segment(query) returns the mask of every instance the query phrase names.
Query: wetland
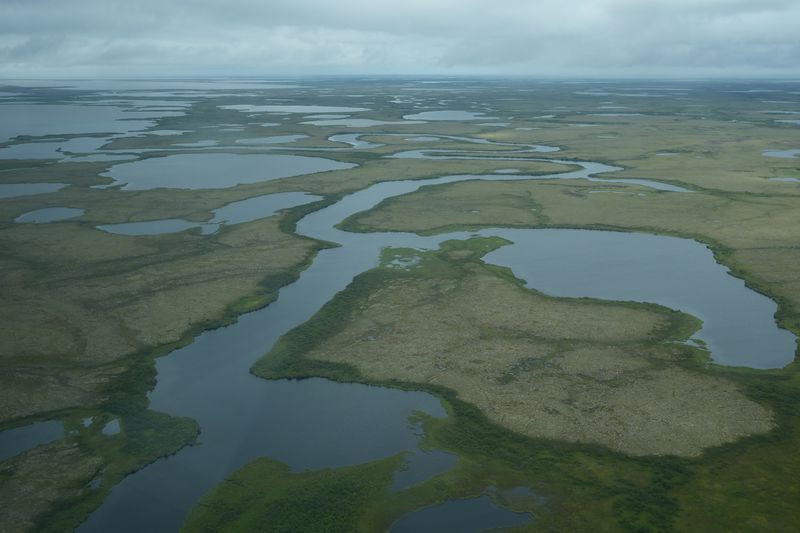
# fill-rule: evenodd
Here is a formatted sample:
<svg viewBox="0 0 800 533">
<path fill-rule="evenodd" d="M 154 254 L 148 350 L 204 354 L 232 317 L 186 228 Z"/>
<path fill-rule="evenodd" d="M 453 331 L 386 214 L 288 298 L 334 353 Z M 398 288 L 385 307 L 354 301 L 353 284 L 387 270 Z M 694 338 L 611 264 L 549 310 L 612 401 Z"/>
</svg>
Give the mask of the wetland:
<svg viewBox="0 0 800 533">
<path fill-rule="evenodd" d="M 448 91 L 449 106 L 421 85 L 398 101 L 393 80 L 342 80 L 294 84 L 162 88 L 150 98 L 133 92 L 106 103 L 101 90 L 13 86 L 2 89 L 64 120 L 9 130 L 3 150 L 28 157 L 0 160 L 0 201 L 3 291 L 0 494 L 10 505 L 0 515 L 1 527 L 14 530 L 152 531 L 269 530 L 389 531 L 464 531 L 464 516 L 476 531 L 513 526 L 514 530 L 729 530 L 744 522 L 788 531 L 798 518 L 795 447 L 800 440 L 800 381 L 794 361 L 800 324 L 800 279 L 796 184 L 774 180 L 800 175 L 791 153 L 797 145 L 794 129 L 776 124 L 761 108 L 776 110 L 737 85 L 687 83 L 656 98 L 629 98 L 624 82 L 586 93 L 523 80 L 500 89 L 488 81 Z M 90 99 L 117 106 L 68 131 Z M 597 98 L 625 101 L 626 114 L 597 116 Z M 311 113 L 357 113 L 357 117 L 306 120 Z M 53 157 L 74 135 L 76 157 Z M 89 133 L 115 136 L 104 141 L 80 142 Z M 453 113 L 480 101 L 482 111 Z"/>
</svg>

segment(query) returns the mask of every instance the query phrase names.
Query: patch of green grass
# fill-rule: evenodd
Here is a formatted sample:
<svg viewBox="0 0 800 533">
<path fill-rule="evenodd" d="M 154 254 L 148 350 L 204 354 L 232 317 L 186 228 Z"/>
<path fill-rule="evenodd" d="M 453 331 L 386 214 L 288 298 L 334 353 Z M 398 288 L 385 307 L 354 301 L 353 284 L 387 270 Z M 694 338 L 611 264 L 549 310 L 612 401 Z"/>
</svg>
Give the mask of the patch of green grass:
<svg viewBox="0 0 800 533">
<path fill-rule="evenodd" d="M 88 457 L 99 458 L 103 467 L 94 474 L 99 485 L 93 489 L 86 488 L 92 478 L 76 480 L 75 493 L 78 497 L 60 501 L 47 513 L 39 517 L 37 530 L 50 532 L 71 531 L 86 519 L 92 511 L 100 505 L 114 486 L 126 476 L 160 458 L 174 453 L 193 442 L 199 433 L 199 427 L 192 419 L 167 415 L 159 412 L 128 406 L 117 406 L 123 409 L 94 415 L 92 424 L 85 428 L 79 417 L 73 417 L 66 425 L 67 431 L 74 434 L 82 453 Z M 118 419 L 121 430 L 117 435 L 105 435 L 102 431 L 103 427 L 114 419 Z M 58 465 L 66 468 L 70 465 Z"/>
<path fill-rule="evenodd" d="M 137 325 L 149 334 L 175 319 L 177 335 L 141 344 L 134 328 L 98 328 L 95 321 L 153 293 L 133 280 L 151 276 L 161 292 L 165 272 L 188 281 L 201 261 L 209 261 L 196 286 L 203 288 L 215 274 L 229 280 L 232 256 L 249 270 L 254 263 L 275 266 L 274 254 L 266 252 L 253 261 L 253 246 L 265 238 L 264 228 L 203 238 L 196 233 L 125 241 L 92 230 L 95 224 L 174 217 L 206 221 L 212 208 L 260 194 L 300 190 L 327 195 L 327 201 L 379 181 L 486 172 L 513 165 L 527 174 L 565 169 L 548 163 L 493 161 L 400 160 L 383 158 L 402 149 L 505 149 L 442 140 L 416 144 L 380 133 L 471 135 L 501 141 L 543 143 L 561 146 L 558 159 L 603 160 L 626 168 L 613 177 L 647 178 L 686 184 L 701 201 L 662 194 L 647 195 L 644 207 L 635 196 L 571 194 L 554 203 L 533 193 L 510 202 L 525 214 L 518 221 L 502 216 L 491 225 L 548 225 L 638 230 L 685 235 L 710 244 L 719 259 L 752 287 L 778 300 L 780 323 L 800 333 L 800 295 L 793 280 L 799 258 L 795 239 L 797 184 L 767 181 L 773 176 L 800 176 L 796 160 L 761 157 L 762 148 L 797 148 L 796 127 L 776 127 L 761 101 L 764 96 L 728 92 L 740 86 L 723 82 L 672 84 L 688 94 L 679 98 L 614 98 L 640 117 L 596 117 L 598 97 L 573 93 L 559 84 L 509 80 L 506 87 L 470 88 L 473 98 L 491 104 L 498 116 L 514 116 L 512 127 L 502 129 L 455 122 L 370 128 L 370 138 L 388 144 L 375 150 L 334 153 L 331 157 L 363 165 L 350 171 L 298 177 L 214 191 L 92 189 L 88 186 L 110 181 L 99 174 L 114 163 L 55 163 L 41 160 L 0 162 L 2 182 L 67 182 L 72 186 L 53 194 L 0 201 L 4 282 L 5 307 L 4 322 L 14 325 L 4 335 L 7 347 L 20 338 L 47 339 L 39 346 L 24 345 L 5 360 L 4 373 L 12 377 L 22 367 L 26 386 L 7 394 L 24 410 L 9 414 L 4 426 L 44 417 L 74 417 L 79 413 L 123 417 L 123 435 L 102 438 L 79 428 L 82 453 L 107 457 L 111 474 L 132 468 L 193 439 L 191 427 L 146 413 L 146 392 L 155 381 L 152 359 L 190 341 L 199 330 L 228 323 L 241 313 L 269 304 L 279 286 L 293 280 L 295 273 L 272 272 L 264 283 L 242 283 L 235 294 L 227 286 L 202 299 L 206 304 L 224 294 L 225 304 L 183 328 L 176 315 Z M 448 399 L 454 419 L 431 423 L 430 439 L 461 454 L 463 467 L 414 492 L 412 508 L 469 490 L 478 494 L 487 483 L 541 484 L 553 498 L 533 527 L 569 530 L 752 530 L 791 531 L 800 522 L 797 481 L 798 413 L 798 371 L 794 367 L 767 373 L 716 368 L 701 371 L 737 381 L 747 395 L 777 412 L 777 430 L 707 452 L 700 460 L 634 460 L 599 449 L 522 438 L 493 425 L 446 389 L 394 381 L 388 384 L 433 391 Z M 311 136 L 295 146 L 328 146 L 327 136 L 351 130 L 302 125 L 296 116 L 272 129 L 255 123 L 273 119 L 220 109 L 214 98 L 196 102 L 184 116 L 161 119 L 157 127 L 193 131 L 176 137 L 142 136 L 116 139 L 110 148 L 172 149 L 171 143 L 212 139 L 232 147 L 238 138 L 297 133 Z M 365 380 L 353 367 L 326 362 L 294 361 L 285 345 L 272 370 L 272 375 L 326 375 L 344 380 Z M 64 205 L 87 208 L 87 213 L 75 221 L 34 228 L 10 223 L 22 211 Z M 343 94 L 360 93 L 367 99 L 410 88 L 393 80 L 372 83 L 327 80 L 324 85 Z M 454 264 L 471 258 L 452 256 L 403 273 L 407 276 L 459 276 Z M 327 310 L 328 316 L 310 332 L 313 343 L 342 328 L 341 318 Z M 318 104 L 316 91 L 271 90 L 261 95 Z M 384 104 L 359 116 L 395 120 L 409 111 L 402 105 Z M 678 316 L 665 328 L 679 338 L 695 326 Z M 253 103 L 252 91 L 233 91 L 226 103 Z M 471 213 L 465 220 L 443 217 L 439 229 L 474 224 Z M 37 99 L 62 101 L 63 90 L 37 89 Z M 277 228 L 285 234 L 295 230 L 292 214 L 281 219 Z M 303 268 L 317 248 L 312 246 L 291 264 Z M 244 131 L 226 132 L 210 124 L 239 123 Z M 689 357 L 677 363 L 696 372 L 702 362 Z M 98 362 L 92 358 L 119 352 L 131 357 Z M 553 108 L 563 109 L 547 120 L 533 118 Z M 586 207 L 590 203 L 612 217 L 591 219 L 598 209 Z M 99 296 L 82 307 L 73 304 L 87 295 Z M 618 92 L 630 83 L 606 83 Z M 573 122 L 592 123 L 590 128 L 571 128 Z M 483 212 L 493 202 L 482 192 Z M 315 207 L 303 206 L 292 212 L 298 216 Z M 508 195 L 493 207 L 508 208 Z M 122 291 L 96 294 L 116 286 Z M 9 377 L 1 383 L 11 392 Z M 156 306 L 145 304 L 148 316 Z M 86 396 L 66 396 L 76 390 Z"/>
<path fill-rule="evenodd" d="M 182 529 L 185 533 L 218 531 L 233 532 L 248 532 L 252 531 L 290 533 L 309 531 L 351 533 L 377 531 L 375 523 L 370 521 L 369 509 L 386 498 L 394 471 L 401 465 L 402 457 L 396 456 L 385 460 L 350 467 L 292 474 L 287 466 L 277 461 L 265 458 L 258 459 L 235 473 L 203 498 L 193 509 Z"/>
<path fill-rule="evenodd" d="M 350 365 L 308 359 L 301 356 L 317 346 L 329 336 L 341 330 L 347 323 L 348 313 L 343 311 L 359 306 L 374 289 L 382 285 L 384 281 L 395 276 L 408 277 L 422 277 L 434 273 L 439 277 L 459 278 L 461 273 L 452 263 L 436 255 L 429 255 L 426 259 L 424 272 L 411 269 L 400 272 L 385 268 L 373 270 L 359 276 L 359 283 L 350 285 L 347 290 L 339 293 L 333 301 L 326 304 L 315 314 L 314 319 L 286 333 L 275 344 L 268 357 L 261 357 L 251 369 L 254 374 L 268 379 L 301 378 L 319 376 L 348 381 L 362 378 L 355 369 Z M 442 250 L 463 249 L 482 256 L 506 242 L 499 238 L 471 239 L 463 243 L 442 243 Z M 419 252 L 412 249 L 389 249 L 382 252 L 381 260 L 385 264 L 400 256 L 414 256 Z"/>
</svg>

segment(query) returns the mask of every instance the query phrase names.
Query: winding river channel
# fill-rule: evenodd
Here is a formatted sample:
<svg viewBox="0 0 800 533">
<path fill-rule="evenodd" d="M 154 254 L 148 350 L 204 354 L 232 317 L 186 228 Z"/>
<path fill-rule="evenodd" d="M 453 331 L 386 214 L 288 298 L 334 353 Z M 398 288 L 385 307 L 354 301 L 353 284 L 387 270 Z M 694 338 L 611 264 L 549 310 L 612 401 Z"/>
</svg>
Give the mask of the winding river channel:
<svg viewBox="0 0 800 533">
<path fill-rule="evenodd" d="M 775 302 L 752 291 L 715 261 L 709 249 L 696 241 L 645 234 L 580 230 L 487 229 L 427 236 L 406 233 L 349 233 L 336 228 L 338 223 L 385 200 L 426 186 L 470 180 L 580 179 L 631 182 L 597 177 L 620 169 L 597 162 L 558 161 L 581 167 L 577 170 L 545 176 L 499 174 L 446 176 L 433 179 L 377 183 L 299 220 L 296 233 L 316 239 L 338 243 L 341 247 L 323 250 L 295 282 L 281 289 L 277 300 L 264 309 L 244 315 L 235 324 L 199 335 L 192 343 L 157 361 L 157 385 L 149 396 L 152 409 L 195 419 L 201 427 L 200 441 L 133 474 L 114 487 L 107 501 L 78 529 L 84 532 L 177 531 L 196 501 L 236 469 L 258 457 L 268 456 L 287 463 L 294 471 L 358 464 L 404 452 L 418 453 L 419 429 L 409 424 L 409 416 L 417 409 L 442 418 L 446 414 L 439 400 L 429 394 L 334 382 L 322 379 L 268 381 L 254 377 L 248 370 L 283 334 L 306 321 L 359 274 L 377 265 L 382 247 L 437 248 L 442 241 L 480 236 L 499 236 L 513 242 L 486 257 L 487 262 L 508 266 L 531 287 L 551 294 L 656 302 L 697 315 L 705 322 L 697 338 L 705 342 L 717 363 L 762 368 L 782 367 L 793 359 L 796 338 L 774 324 Z M 529 153 L 551 151 L 520 144 L 520 152 L 405 152 L 394 156 L 471 159 L 502 156 L 504 160 L 538 160 Z M 692 194 L 679 187 L 657 182 L 633 181 L 671 194 Z M 358 135 L 342 139 L 357 149 Z"/>
</svg>

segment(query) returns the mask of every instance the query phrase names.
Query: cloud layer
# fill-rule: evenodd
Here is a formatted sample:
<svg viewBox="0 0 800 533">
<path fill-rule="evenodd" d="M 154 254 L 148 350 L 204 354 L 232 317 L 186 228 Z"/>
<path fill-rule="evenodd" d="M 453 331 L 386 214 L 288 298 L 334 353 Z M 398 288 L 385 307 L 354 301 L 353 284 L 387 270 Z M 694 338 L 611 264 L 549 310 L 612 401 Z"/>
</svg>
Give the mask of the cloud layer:
<svg viewBox="0 0 800 533">
<path fill-rule="evenodd" d="M 108 0 L 4 0 L 0 5 L 0 76 L 169 75 L 258 75 L 358 73 L 487 74 L 610 76 L 800 76 L 800 3 L 795 0 L 406 0 L 397 3 L 378 0 L 142 0 L 132 1 Z"/>
</svg>

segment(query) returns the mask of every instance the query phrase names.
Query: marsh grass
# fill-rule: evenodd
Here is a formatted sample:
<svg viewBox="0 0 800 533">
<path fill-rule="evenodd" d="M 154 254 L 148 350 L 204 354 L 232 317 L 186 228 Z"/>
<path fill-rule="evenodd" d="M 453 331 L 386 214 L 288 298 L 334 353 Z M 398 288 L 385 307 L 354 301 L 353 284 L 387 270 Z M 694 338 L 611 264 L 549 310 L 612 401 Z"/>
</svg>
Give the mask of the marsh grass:
<svg viewBox="0 0 800 533">
<path fill-rule="evenodd" d="M 796 410 L 800 382 L 792 366 L 779 372 L 706 367 L 707 359 L 695 351 L 669 363 L 692 373 L 730 380 L 747 396 L 774 411 L 777 425 L 772 431 L 711 448 L 694 459 L 665 455 L 634 457 L 594 445 L 533 438 L 507 430 L 451 388 L 427 382 L 409 382 L 400 378 L 376 379 L 359 372 L 357 364 L 338 364 L 310 359 L 307 354 L 334 349 L 330 341 L 347 328 L 351 317 L 358 314 L 371 294 L 396 279 L 428 280 L 432 278 L 459 280 L 464 274 L 464 268 L 492 249 L 503 245 L 503 239 L 491 238 L 445 243 L 440 252 L 432 253 L 418 266 L 406 269 L 380 268 L 361 275 L 310 321 L 282 337 L 271 352 L 254 366 L 253 373 L 268 378 L 322 376 L 342 381 L 355 381 L 430 392 L 445 400 L 449 416 L 440 420 L 421 415 L 427 435 L 426 448 L 440 448 L 459 455 L 459 465 L 453 470 L 398 495 L 366 505 L 384 518 L 383 525 L 414 509 L 450 499 L 478 495 L 489 486 L 527 486 L 548 497 L 546 504 L 532 503 L 525 509 L 535 513 L 536 520 L 519 531 L 560 530 L 589 531 L 702 531 L 735 529 L 744 522 L 787 531 L 798 517 L 796 502 L 795 458 L 791 451 L 800 438 Z M 678 339 L 692 334 L 698 323 L 676 312 L 657 336 Z M 384 250 L 383 262 L 420 255 L 418 250 Z M 505 269 L 493 267 L 495 275 L 514 279 Z M 736 505 L 737 513 L 719 516 L 728 505 Z"/>
<path fill-rule="evenodd" d="M 502 87 L 462 88 L 452 105 L 467 107 L 474 101 L 493 106 L 492 115 L 514 117 L 511 127 L 502 129 L 457 122 L 369 128 L 366 139 L 387 144 L 375 150 L 333 153 L 329 157 L 362 165 L 349 171 L 298 177 L 213 191 L 156 190 L 136 192 L 88 188 L 111 181 L 101 175 L 112 163 L 77 163 L 34 160 L 0 161 L 0 182 L 63 182 L 72 185 L 56 193 L 0 201 L 4 320 L 16 328 L 0 332 L 5 347 L 27 337 L 43 343 L 32 350 L 27 344 L 3 360 L 2 391 L 19 399 L 25 410 L 3 409 L 2 428 L 53 417 L 68 421 L 80 433 L 1 465 L 0 492 L 38 495 L 37 502 L 5 499 L 21 519 L 11 530 L 34 528 L 30 519 L 68 529 L 102 500 L 105 490 L 126 473 L 193 440 L 194 425 L 146 411 L 146 393 L 155 381 L 153 359 L 189 342 L 199 331 L 232 322 L 238 314 L 269 304 L 278 287 L 293 280 L 322 244 L 288 240 L 299 252 L 285 263 L 250 252 L 235 255 L 237 263 L 268 262 L 272 268 L 232 291 L 227 287 L 206 298 L 218 306 L 187 324 L 174 316 L 157 316 L 157 325 L 172 324 L 171 335 L 156 338 L 113 324 L 75 335 L 93 317 L 106 316 L 107 306 L 147 301 L 148 291 L 128 281 L 149 272 L 186 278 L 215 253 L 250 249 L 259 239 L 293 232 L 295 220 L 315 206 L 304 206 L 268 225 L 258 224 L 206 240 L 193 233 L 147 239 L 113 239 L 92 229 L 97 224 L 176 217 L 203 222 L 221 205 L 262 194 L 301 190 L 326 196 L 326 203 L 380 181 L 490 172 L 513 165 L 524 173 L 558 172 L 568 168 L 546 163 L 386 159 L 393 152 L 420 148 L 481 150 L 483 146 L 446 141 L 418 144 L 381 133 L 467 135 L 502 141 L 559 145 L 555 158 L 604 161 L 626 167 L 613 177 L 648 178 L 685 185 L 698 200 L 621 185 L 601 186 L 634 194 L 586 194 L 588 184 L 540 183 L 523 191 L 492 184 L 506 196 L 483 193 L 483 205 L 470 204 L 468 216 L 444 209 L 439 219 L 430 218 L 460 185 L 433 191 L 440 202 L 417 221 L 428 221 L 424 232 L 488 225 L 587 227 L 685 235 L 711 245 L 717 258 L 751 286 L 778 301 L 780 324 L 800 332 L 800 287 L 792 277 L 799 260 L 795 237 L 798 185 L 768 181 L 769 177 L 800 176 L 798 160 L 762 157 L 761 149 L 797 149 L 797 127 L 777 127 L 757 95 L 726 92 L 742 88 L 735 82 L 675 84 L 688 93 L 680 98 L 640 98 L 578 94 L 572 85 L 509 80 Z M 776 429 L 706 451 L 699 459 L 631 458 L 599 447 L 524 437 L 500 427 L 446 387 L 389 379 L 381 384 L 432 391 L 447 400 L 451 418 L 427 421 L 429 445 L 449 449 L 462 457 L 457 469 L 395 497 L 364 500 L 364 510 L 347 510 L 373 530 L 380 530 L 402 513 L 452 497 L 475 496 L 489 484 L 534 486 L 551 497 L 528 529 L 677 531 L 747 530 L 792 531 L 800 521 L 797 408 L 800 385 L 795 364 L 781 371 L 759 372 L 706 366 L 701 350 L 668 364 L 736 382 L 743 392 L 775 413 Z M 197 101 L 184 116 L 161 119 L 158 128 L 190 131 L 177 137 L 146 136 L 117 140 L 107 148 L 155 149 L 142 158 L 175 153 L 173 143 L 213 139 L 232 147 L 239 138 L 307 134 L 297 147 L 327 146 L 327 136 L 354 130 L 303 125 L 299 116 L 288 121 L 219 109 L 215 98 Z M 352 286 L 333 308 L 326 306 L 308 328 L 309 339 L 287 334 L 272 357 L 255 368 L 262 375 L 301 377 L 323 375 L 346 381 L 371 381 L 346 363 L 293 359 L 288 339 L 301 351 L 312 349 L 347 326 L 335 312 L 359 301 Z M 341 94 L 357 93 L 374 102 L 361 117 L 394 121 L 412 111 L 407 104 L 385 102 L 385 94 L 412 94 L 422 106 L 437 107 L 440 95 L 408 90 L 394 82 L 325 81 Z M 80 219 L 33 229 L 10 223 L 18 214 L 38 208 L 66 205 L 88 209 Z M 224 103 L 259 103 L 264 97 L 290 98 L 299 103 L 318 104 L 318 93 L 289 90 L 254 96 L 234 90 Z M 77 428 L 78 416 L 122 419 L 123 433 L 101 438 L 96 427 Z M 73 286 L 82 275 L 124 289 L 117 295 L 105 291 L 76 309 L 74 302 L 98 289 L 93 283 Z M 615 100 L 640 117 L 589 117 L 604 100 Z M 458 280 L 455 256 L 427 265 L 441 279 Z M 64 91 L 38 88 L 35 96 L 43 101 L 62 101 Z M 678 318 L 668 329 L 679 339 L 695 326 Z M 84 485 L 100 471 L 108 472 L 99 491 L 87 492 Z M 372 278 L 376 288 L 399 271 L 360 279 L 361 288 Z M 114 358 L 98 362 L 91 346 L 99 344 Z M 206 265 L 212 276 L 230 276 L 211 260 Z M 628 82 L 608 82 L 606 89 L 621 94 Z M 358 230 L 375 228 L 366 215 L 347 223 L 365 223 Z M 239 124 L 243 131 L 225 132 L 224 123 Z M 396 206 L 408 209 L 414 204 L 398 198 Z M 172 292 L 173 303 L 187 296 Z M 385 229 L 401 229 L 394 219 Z M 302 483 L 318 484 L 313 475 Z"/>
</svg>

